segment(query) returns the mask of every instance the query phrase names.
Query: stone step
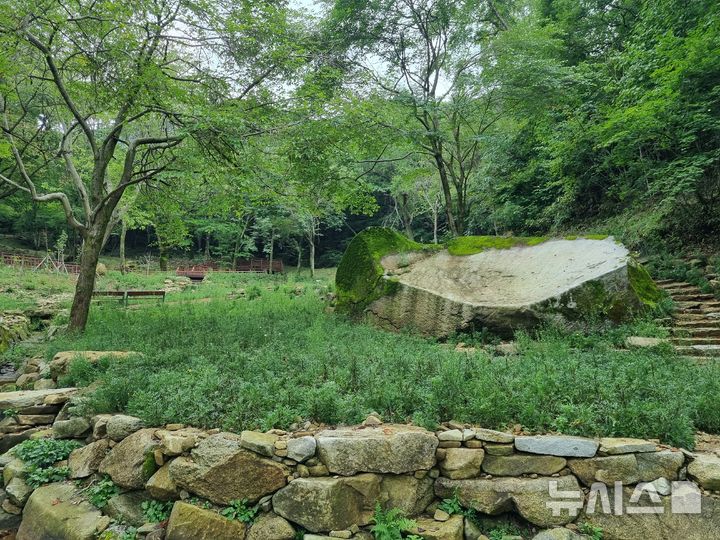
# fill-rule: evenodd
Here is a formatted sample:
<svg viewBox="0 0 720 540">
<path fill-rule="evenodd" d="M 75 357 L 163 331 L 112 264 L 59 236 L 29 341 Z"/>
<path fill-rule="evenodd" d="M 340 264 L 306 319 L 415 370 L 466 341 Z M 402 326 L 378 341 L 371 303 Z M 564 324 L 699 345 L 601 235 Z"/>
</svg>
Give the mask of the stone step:
<svg viewBox="0 0 720 540">
<path fill-rule="evenodd" d="M 689 283 L 685 282 L 678 281 L 673 279 L 661 279 L 659 280 L 654 280 L 657 285 L 661 287 L 665 287 L 671 285 L 690 285 Z"/>
<path fill-rule="evenodd" d="M 699 302 L 708 301 L 712 302 L 715 298 L 714 294 L 704 293 L 698 294 L 680 294 L 672 296 L 674 301 L 681 302 Z"/>
<path fill-rule="evenodd" d="M 713 328 L 717 327 L 720 328 L 720 321 L 716 321 L 706 318 L 701 320 L 677 320 L 675 323 L 677 328 Z"/>
<path fill-rule="evenodd" d="M 720 345 L 691 345 L 689 346 L 676 346 L 675 349 L 678 353 L 688 356 L 720 356 Z"/>
<path fill-rule="evenodd" d="M 668 289 L 664 290 L 672 297 L 675 297 L 679 295 L 698 294 L 702 294 L 702 292 L 699 288 L 693 287 L 694 288 L 682 289 Z"/>
<path fill-rule="evenodd" d="M 685 310 L 680 310 L 674 313 L 673 316 L 676 320 L 699 320 L 705 318 L 705 313 L 698 309 L 683 309 Z"/>
<path fill-rule="evenodd" d="M 681 336 L 696 337 L 716 337 L 720 338 L 720 327 L 702 327 L 698 328 L 668 328 L 673 334 L 677 334 Z"/>
<path fill-rule="evenodd" d="M 686 346 L 695 345 L 716 345 L 720 346 L 720 336 L 714 336 L 702 337 L 694 336 L 692 337 L 675 337 L 671 339 L 671 342 L 677 345 L 682 345 Z"/>
</svg>

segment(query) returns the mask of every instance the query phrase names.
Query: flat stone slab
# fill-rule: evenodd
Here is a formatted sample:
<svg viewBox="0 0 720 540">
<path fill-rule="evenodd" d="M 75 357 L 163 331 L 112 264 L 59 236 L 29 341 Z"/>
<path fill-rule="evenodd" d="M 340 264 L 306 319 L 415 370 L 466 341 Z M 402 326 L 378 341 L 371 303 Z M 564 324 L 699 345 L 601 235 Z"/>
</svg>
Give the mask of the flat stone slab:
<svg viewBox="0 0 720 540">
<path fill-rule="evenodd" d="M 646 440 L 630 438 L 601 438 L 599 452 L 611 455 L 631 453 L 654 452 L 658 449 L 656 444 Z"/>
<path fill-rule="evenodd" d="M 578 437 L 541 435 L 542 436 L 519 436 L 515 438 L 515 446 L 520 451 L 536 454 L 542 454 L 563 457 L 594 457 L 599 447 L 599 442 L 590 439 Z"/>
<path fill-rule="evenodd" d="M 371 472 L 399 474 L 432 468 L 435 463 L 435 451 L 439 442 L 434 434 L 423 429 L 411 426 L 386 424 L 379 427 L 357 429 L 349 428 L 323 431 L 316 435 L 319 457 L 331 473 L 349 476 L 361 472 Z"/>
<path fill-rule="evenodd" d="M 78 388 L 62 388 L 58 389 L 34 390 L 17 391 L 0 393 L 0 410 L 13 409 L 20 409 L 33 406 L 42 405 L 46 397 L 51 396 L 71 395 L 77 392 Z"/>
</svg>

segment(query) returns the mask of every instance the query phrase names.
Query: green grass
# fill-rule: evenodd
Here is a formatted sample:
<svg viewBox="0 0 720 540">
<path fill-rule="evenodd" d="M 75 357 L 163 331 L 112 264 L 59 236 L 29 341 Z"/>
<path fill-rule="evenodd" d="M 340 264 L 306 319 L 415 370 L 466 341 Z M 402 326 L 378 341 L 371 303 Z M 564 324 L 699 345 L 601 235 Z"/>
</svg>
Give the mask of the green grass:
<svg viewBox="0 0 720 540">
<path fill-rule="evenodd" d="M 141 417 L 152 426 L 171 421 L 230 430 L 284 428 L 303 418 L 331 424 L 360 422 L 370 411 L 378 411 L 386 421 L 412 421 L 430 427 L 441 421 L 453 419 L 499 429 L 519 423 L 532 432 L 558 431 L 569 434 L 658 438 L 667 443 L 692 447 L 694 430 L 720 431 L 720 367 L 691 365 L 679 359 L 669 347 L 634 351 L 617 350 L 628 334 L 658 335 L 660 331 L 648 319 L 596 335 L 568 334 L 548 328 L 534 338 L 522 334 L 518 339 L 521 355 L 495 359 L 484 352 L 468 354 L 454 352 L 452 346 L 409 335 L 390 334 L 325 312 L 322 282 L 284 281 L 267 276 L 246 282 L 246 291 L 255 286 L 260 294 L 232 300 L 225 293 L 205 302 L 185 302 L 125 310 L 112 305 L 94 306 L 87 332 L 81 337 L 64 336 L 49 344 L 48 358 L 58 351 L 75 349 L 136 350 L 144 356 L 101 362 L 98 367 L 76 361 L 66 382 L 85 385 L 97 379 L 102 383 L 86 400 L 85 409 L 97 412 L 124 411 Z M 239 285 L 216 284 L 218 292 Z"/>
</svg>

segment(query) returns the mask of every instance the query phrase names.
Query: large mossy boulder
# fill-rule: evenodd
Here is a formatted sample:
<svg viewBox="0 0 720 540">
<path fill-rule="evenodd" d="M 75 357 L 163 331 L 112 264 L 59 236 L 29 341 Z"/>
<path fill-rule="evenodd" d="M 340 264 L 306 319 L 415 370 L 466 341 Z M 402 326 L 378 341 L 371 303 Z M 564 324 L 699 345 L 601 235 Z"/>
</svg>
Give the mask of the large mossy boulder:
<svg viewBox="0 0 720 540">
<path fill-rule="evenodd" d="M 363 316 L 383 327 L 396 330 L 413 329 L 425 334 L 442 337 L 455 333 L 485 328 L 504 335 L 520 329 L 530 329 L 545 323 L 559 323 L 569 327 L 623 322 L 644 308 L 655 306 L 662 296 L 647 272 L 630 254 L 626 248 L 611 238 L 598 236 L 555 239 L 540 237 L 523 238 L 479 236 L 456 238 L 444 246 L 418 244 L 389 229 L 370 228 L 357 235 L 350 243 L 338 268 L 336 280 L 339 311 L 355 316 Z"/>
</svg>

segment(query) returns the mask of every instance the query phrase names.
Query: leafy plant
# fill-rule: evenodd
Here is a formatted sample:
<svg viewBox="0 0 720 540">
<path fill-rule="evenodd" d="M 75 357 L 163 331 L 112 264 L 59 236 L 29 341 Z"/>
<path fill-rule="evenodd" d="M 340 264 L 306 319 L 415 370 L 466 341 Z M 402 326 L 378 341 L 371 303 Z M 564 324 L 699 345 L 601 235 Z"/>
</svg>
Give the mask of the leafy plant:
<svg viewBox="0 0 720 540">
<path fill-rule="evenodd" d="M 492 529 L 488 531 L 488 536 L 489 540 L 503 540 L 509 536 L 520 536 L 521 530 L 517 527 L 510 524 L 503 524 Z"/>
<path fill-rule="evenodd" d="M 16 409 L 12 408 L 8 408 L 3 411 L 3 416 L 6 418 L 12 418 L 16 417 L 19 413 L 20 412 Z"/>
<path fill-rule="evenodd" d="M 154 500 L 150 500 L 148 501 L 144 501 L 141 506 L 143 511 L 143 514 L 147 522 L 152 523 L 157 523 L 165 521 L 169 518 L 173 505 L 173 501 L 166 501 L 166 502 Z"/>
<path fill-rule="evenodd" d="M 65 466 L 63 467 L 51 467 L 43 468 L 33 467 L 29 468 L 25 481 L 27 485 L 34 489 L 48 483 L 63 481 L 68 478 L 70 472 L 69 467 Z"/>
<path fill-rule="evenodd" d="M 120 490 L 107 475 L 87 489 L 86 493 L 88 501 L 96 507 L 100 509 L 104 508 L 109 500 L 120 492 Z"/>
<path fill-rule="evenodd" d="M 34 440 L 26 440 L 21 443 L 12 450 L 13 454 L 29 466 L 33 466 L 39 468 L 44 468 L 67 458 L 73 450 L 83 446 L 80 442 L 72 440 L 44 439 L 36 439 Z"/>
<path fill-rule="evenodd" d="M 601 527 L 592 525 L 591 523 L 585 522 L 579 526 L 579 532 L 586 535 L 590 536 L 592 540 L 603 540 L 603 531 Z"/>
<path fill-rule="evenodd" d="M 231 520 L 237 520 L 249 524 L 253 523 L 259 511 L 259 506 L 248 506 L 248 501 L 246 498 L 241 500 L 234 500 L 230 501 L 230 506 L 227 507 L 220 511 L 220 514 Z"/>
<path fill-rule="evenodd" d="M 408 532 L 417 526 L 415 521 L 404 516 L 403 512 L 399 509 L 395 508 L 383 510 L 378 502 L 375 508 L 373 519 L 374 525 L 371 530 L 376 540 L 402 540 L 404 532 Z"/>
<path fill-rule="evenodd" d="M 464 509 L 459 500 L 457 492 L 453 493 L 453 497 L 444 499 L 442 501 L 438 506 L 439 509 L 445 512 L 450 515 L 459 514 L 463 514 Z"/>
</svg>

